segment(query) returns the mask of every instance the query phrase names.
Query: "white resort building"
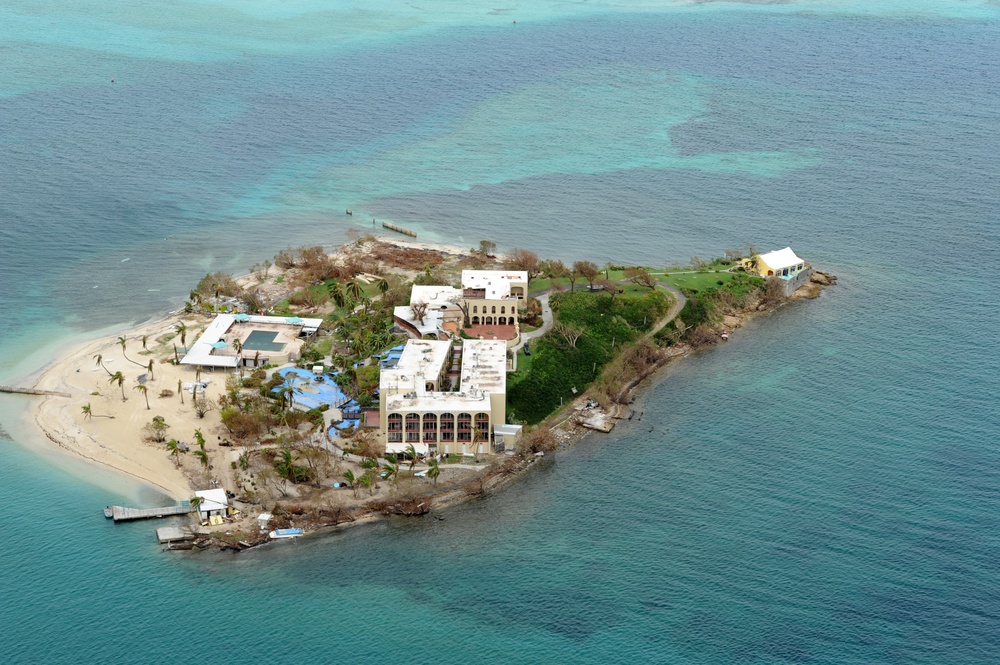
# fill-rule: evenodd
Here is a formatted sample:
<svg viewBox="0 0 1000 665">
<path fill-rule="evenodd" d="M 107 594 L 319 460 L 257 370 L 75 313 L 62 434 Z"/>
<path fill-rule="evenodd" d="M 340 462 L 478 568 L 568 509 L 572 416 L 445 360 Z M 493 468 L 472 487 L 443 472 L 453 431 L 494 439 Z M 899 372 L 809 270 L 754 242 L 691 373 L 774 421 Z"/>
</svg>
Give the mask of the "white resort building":
<svg viewBox="0 0 1000 665">
<path fill-rule="evenodd" d="M 520 433 L 520 426 L 505 425 L 506 400 L 507 344 L 501 340 L 465 340 L 461 343 L 445 340 L 409 340 L 395 367 L 382 370 L 380 381 L 380 426 L 386 437 L 386 453 L 405 452 L 411 444 L 420 455 L 499 453 L 511 447 Z"/>
<path fill-rule="evenodd" d="M 239 366 L 257 367 L 265 364 L 280 365 L 297 360 L 302 347 L 317 331 L 322 323 L 322 319 L 312 318 L 261 316 L 242 314 L 219 314 L 187 351 L 180 364 L 214 368 L 235 368 Z"/>
<path fill-rule="evenodd" d="M 527 307 L 528 274 L 524 271 L 485 270 L 463 270 L 460 289 L 448 286 L 413 286 L 409 306 L 395 307 L 394 322 L 416 339 L 431 336 L 444 339 L 457 337 L 463 327 L 467 336 L 476 338 L 506 340 L 515 345 L 519 335 L 518 311 Z M 466 317 L 469 325 L 464 327 Z"/>
</svg>

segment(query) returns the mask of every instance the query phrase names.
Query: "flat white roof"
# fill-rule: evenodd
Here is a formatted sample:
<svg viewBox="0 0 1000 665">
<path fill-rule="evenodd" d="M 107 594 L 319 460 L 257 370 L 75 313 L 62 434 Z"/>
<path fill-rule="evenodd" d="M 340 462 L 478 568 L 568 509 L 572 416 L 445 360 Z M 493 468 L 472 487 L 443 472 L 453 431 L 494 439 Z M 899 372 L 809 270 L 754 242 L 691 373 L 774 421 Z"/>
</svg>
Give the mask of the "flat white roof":
<svg viewBox="0 0 1000 665">
<path fill-rule="evenodd" d="M 306 318 L 248 315 L 219 314 L 209 325 L 205 331 L 188 350 L 180 364 L 222 367 L 236 367 L 238 358 L 233 355 L 214 355 L 212 345 L 220 341 L 236 321 L 238 315 L 241 322 L 278 325 L 300 328 L 308 332 L 312 332 L 318 329 L 324 320 L 316 318 Z M 290 318 L 298 322 L 290 323 Z"/>
<path fill-rule="evenodd" d="M 201 497 L 202 501 L 199 506 L 199 511 L 203 512 L 223 510 L 229 505 L 228 498 L 224 489 L 215 489 L 196 491 L 195 496 Z"/>
<path fill-rule="evenodd" d="M 451 342 L 446 340 L 408 340 L 395 367 L 382 370 L 380 376 L 380 390 L 426 393 L 426 376 L 435 381 L 444 368 L 444 364 L 450 361 Z"/>
<path fill-rule="evenodd" d="M 483 340 L 463 340 L 464 346 L 461 375 L 460 392 L 430 392 L 426 390 L 424 375 L 436 378 L 443 365 L 434 365 L 432 361 L 412 360 L 404 365 L 404 360 L 411 345 L 429 344 L 450 345 L 448 341 L 440 342 L 420 340 L 410 340 L 407 345 L 395 370 L 382 370 L 381 390 L 393 389 L 386 395 L 386 406 L 388 411 L 487 411 L 491 409 L 489 394 L 505 394 L 506 380 L 506 345 L 505 341 Z M 447 351 L 441 362 L 447 362 L 450 355 Z M 422 371 L 421 365 L 432 371 Z M 404 366 L 404 371 L 398 373 L 400 366 Z"/>
<path fill-rule="evenodd" d="M 445 305 L 457 304 L 462 298 L 462 290 L 450 286 L 430 285 L 413 285 L 411 291 L 410 303 L 413 304 L 423 302 L 428 304 L 428 309 Z"/>
<path fill-rule="evenodd" d="M 500 300 L 510 297 L 511 282 L 521 282 L 527 285 L 528 279 L 527 271 L 483 270 L 462 270 L 462 289 L 482 289 L 486 292 L 485 299 L 492 300 Z"/>
<path fill-rule="evenodd" d="M 505 393 L 506 379 L 506 342 L 501 340 L 464 340 L 464 346 L 461 373 L 461 381 L 460 385 L 463 392 L 476 391 L 483 391 L 494 394 L 499 393 Z"/>
<path fill-rule="evenodd" d="M 443 319 L 443 310 L 427 308 L 422 324 L 413 314 L 410 306 L 396 306 L 393 311 L 394 317 L 405 321 L 417 329 L 421 336 L 428 334 L 435 334 L 440 327 Z"/>
<path fill-rule="evenodd" d="M 759 256 L 761 261 L 771 268 L 777 270 L 795 266 L 805 262 L 796 255 L 789 246 L 783 249 L 774 251 Z"/>
</svg>

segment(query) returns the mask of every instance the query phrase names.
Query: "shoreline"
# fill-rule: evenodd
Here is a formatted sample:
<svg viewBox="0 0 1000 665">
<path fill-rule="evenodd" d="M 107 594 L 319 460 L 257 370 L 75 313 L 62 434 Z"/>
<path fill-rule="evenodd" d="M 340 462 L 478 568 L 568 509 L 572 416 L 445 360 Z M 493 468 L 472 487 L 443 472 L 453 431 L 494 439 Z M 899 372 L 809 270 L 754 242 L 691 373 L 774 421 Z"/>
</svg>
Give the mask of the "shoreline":
<svg viewBox="0 0 1000 665">
<path fill-rule="evenodd" d="M 153 339 L 171 334 L 179 321 L 202 316 L 189 314 L 182 307 L 149 317 L 139 323 L 111 326 L 79 335 L 75 343 L 40 367 L 14 378 L 18 384 L 37 389 L 72 393 L 73 397 L 43 396 L 26 396 L 28 403 L 24 418 L 35 435 L 28 438 L 48 445 L 52 449 L 125 475 L 165 494 L 175 500 L 186 500 L 193 491 L 188 480 L 169 461 L 161 449 L 138 443 L 143 420 L 160 409 L 169 422 L 175 422 L 192 430 L 206 422 L 192 417 L 190 413 L 165 405 L 149 391 L 150 405 L 155 407 L 148 413 L 130 414 L 128 426 L 119 426 L 120 409 L 111 386 L 106 383 L 109 374 L 100 371 L 92 359 L 99 353 L 112 370 L 141 369 L 124 359 L 116 339 L 125 335 L 131 345 L 129 354 L 135 356 L 134 348 L 143 334 Z M 194 379 L 195 370 L 184 366 L 157 363 L 154 368 L 156 390 L 175 387 L 178 379 L 189 381 Z M 461 256 L 469 250 L 455 246 L 374 234 L 382 242 Z M 83 426 L 83 415 L 79 408 L 90 397 L 95 414 L 87 426 L 97 430 L 90 434 Z M 210 394 L 224 384 L 224 372 L 208 372 L 205 377 L 218 379 Z M 128 390 L 126 394 L 130 402 L 144 399 L 139 393 Z M 249 271 L 233 278 L 241 282 L 255 279 Z M 331 249 L 331 255 L 338 255 L 340 249 L 353 244 L 349 241 Z M 114 427 L 104 415 L 114 415 Z M 125 436 L 130 436 L 131 445 L 120 440 Z M 99 407 L 108 411 L 99 413 Z"/>
<path fill-rule="evenodd" d="M 36 389 L 66 392 L 74 397 L 33 396 L 24 417 L 39 435 L 55 450 L 126 476 L 180 501 L 191 497 L 195 486 L 193 474 L 172 461 L 162 444 L 141 443 L 143 426 L 154 415 L 162 415 L 171 426 L 171 434 L 180 437 L 204 426 L 208 439 L 214 439 L 213 420 L 200 418 L 176 398 L 162 398 L 157 395 L 195 379 L 195 368 L 172 364 L 164 357 L 179 321 L 195 322 L 205 315 L 188 313 L 181 307 L 127 328 L 103 329 L 82 340 L 28 376 Z M 542 456 L 508 457 L 503 463 L 483 467 L 471 475 L 461 474 L 457 481 L 419 493 L 437 511 L 503 488 L 532 469 Z M 549 433 L 555 449 L 576 445 L 592 432 L 580 422 L 590 391 L 586 391 L 533 428 Z M 626 418 L 635 393 L 675 360 L 698 350 L 685 343 L 663 349 L 662 355 L 648 370 L 628 382 L 615 402 L 597 410 L 606 422 Z M 365 504 L 337 510 L 333 523 L 310 523 L 309 534 L 380 520 L 392 513 L 393 496 L 381 498 L 383 510 Z M 113 371 L 144 371 L 134 358 L 156 359 L 153 376 L 146 379 L 147 390 L 141 394 L 108 381 Z M 736 330 L 761 313 L 769 312 L 792 300 L 817 297 L 826 286 L 809 282 L 791 297 L 763 310 L 757 308 L 726 317 L 725 327 Z M 460 257 L 469 251 L 459 247 L 378 236 L 379 241 L 400 246 L 433 250 Z M 227 372 L 204 372 L 201 378 L 210 380 L 205 396 L 218 398 L 228 376 Z M 224 462 L 235 460 L 234 449 L 210 448 Z M 338 247 L 331 256 L 346 257 L 353 242 Z M 151 353 L 137 348 L 143 335 L 154 349 Z M 210 536 L 210 544 L 225 549 L 230 543 Z M 81 407 L 85 401 L 93 412 L 88 421 Z M 118 337 L 125 337 L 128 358 Z M 252 280 L 254 275 L 248 273 L 237 280 Z M 198 484 L 206 485 L 208 469 Z M 266 533 L 254 545 L 267 542 Z M 141 408 L 146 397 L 150 408 Z M 213 477 L 213 486 L 224 484 Z M 809 285 L 811 291 L 799 295 Z M 405 507 L 396 514 L 407 514 Z M 93 359 L 100 357 L 103 367 Z"/>
</svg>

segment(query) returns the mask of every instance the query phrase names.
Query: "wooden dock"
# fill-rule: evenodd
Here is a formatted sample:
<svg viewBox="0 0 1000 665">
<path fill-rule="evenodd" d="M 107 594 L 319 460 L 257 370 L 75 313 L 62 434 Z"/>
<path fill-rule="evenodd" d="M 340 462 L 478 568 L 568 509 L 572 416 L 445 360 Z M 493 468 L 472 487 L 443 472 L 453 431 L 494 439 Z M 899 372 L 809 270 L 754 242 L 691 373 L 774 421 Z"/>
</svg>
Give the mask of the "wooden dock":
<svg viewBox="0 0 1000 665">
<path fill-rule="evenodd" d="M 143 509 L 118 506 L 111 506 L 111 516 L 114 522 L 130 521 L 143 519 L 158 518 L 186 514 L 193 512 L 193 508 L 188 501 L 183 501 L 173 506 L 149 508 Z"/>
<path fill-rule="evenodd" d="M 0 393 L 9 393 L 33 395 L 43 395 L 67 397 L 73 397 L 69 393 L 31 388 L 24 388 L 12 386 L 0 386 Z"/>
<path fill-rule="evenodd" d="M 416 238 L 418 233 L 409 229 L 404 228 L 391 223 L 383 221 L 381 224 L 385 228 L 408 236 Z"/>
</svg>

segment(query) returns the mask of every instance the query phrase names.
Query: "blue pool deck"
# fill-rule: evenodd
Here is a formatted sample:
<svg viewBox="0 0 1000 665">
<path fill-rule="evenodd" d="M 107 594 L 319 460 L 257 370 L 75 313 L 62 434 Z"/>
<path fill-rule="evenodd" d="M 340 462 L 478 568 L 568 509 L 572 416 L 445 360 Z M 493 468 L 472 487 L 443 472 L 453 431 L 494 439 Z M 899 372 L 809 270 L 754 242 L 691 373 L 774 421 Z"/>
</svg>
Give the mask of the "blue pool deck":
<svg viewBox="0 0 1000 665">
<path fill-rule="evenodd" d="M 297 391 L 294 396 L 294 404 L 308 409 L 317 408 L 325 404 L 333 408 L 341 408 L 352 401 L 333 380 L 332 375 L 323 375 L 323 382 L 315 382 L 317 375 L 307 370 L 295 367 L 278 370 L 279 374 L 287 380 L 289 374 L 299 378 L 295 384 Z M 273 389 L 276 393 L 280 387 Z"/>
</svg>

